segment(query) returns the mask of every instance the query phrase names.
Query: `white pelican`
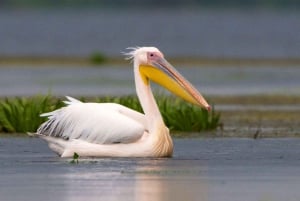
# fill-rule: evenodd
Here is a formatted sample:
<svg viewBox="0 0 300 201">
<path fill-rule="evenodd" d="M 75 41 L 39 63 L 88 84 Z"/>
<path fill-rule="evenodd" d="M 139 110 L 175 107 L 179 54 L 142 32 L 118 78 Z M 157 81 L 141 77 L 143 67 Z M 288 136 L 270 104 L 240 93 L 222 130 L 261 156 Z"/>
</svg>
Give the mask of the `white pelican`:
<svg viewBox="0 0 300 201">
<path fill-rule="evenodd" d="M 139 48 L 132 48 L 132 51 L 126 54 L 129 59 L 133 59 L 136 91 L 140 102 L 144 112 L 143 114 L 121 105 L 113 103 L 84 103 L 70 97 L 65 102 L 67 106 L 51 112 L 40 115 L 47 116 L 48 120 L 39 127 L 35 135 L 47 141 L 52 150 L 62 157 L 71 157 L 76 153 L 80 156 L 109 157 L 171 157 L 173 152 L 173 143 L 168 129 L 165 125 L 152 93 L 150 85 L 151 80 L 165 87 L 175 94 L 192 103 L 196 104 L 209 110 L 211 108 L 200 93 L 181 75 L 165 60 L 163 55 L 156 47 L 143 47 Z"/>
</svg>

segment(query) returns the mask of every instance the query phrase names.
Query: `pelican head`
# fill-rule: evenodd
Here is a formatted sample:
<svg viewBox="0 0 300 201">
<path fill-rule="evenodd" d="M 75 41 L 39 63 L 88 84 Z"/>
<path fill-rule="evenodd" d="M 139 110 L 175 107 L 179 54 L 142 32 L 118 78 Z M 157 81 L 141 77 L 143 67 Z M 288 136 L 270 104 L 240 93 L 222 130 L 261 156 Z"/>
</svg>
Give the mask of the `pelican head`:
<svg viewBox="0 0 300 201">
<path fill-rule="evenodd" d="M 198 90 L 190 83 L 165 59 L 163 54 L 155 47 L 142 47 L 140 48 L 132 48 L 132 51 L 127 54 L 129 57 L 127 58 L 133 59 L 135 65 L 138 69 L 144 83 L 144 84 L 149 85 L 150 80 L 155 82 L 169 90 L 171 92 L 189 102 L 195 104 L 208 110 L 210 110 L 210 105 L 206 101 Z"/>
</svg>

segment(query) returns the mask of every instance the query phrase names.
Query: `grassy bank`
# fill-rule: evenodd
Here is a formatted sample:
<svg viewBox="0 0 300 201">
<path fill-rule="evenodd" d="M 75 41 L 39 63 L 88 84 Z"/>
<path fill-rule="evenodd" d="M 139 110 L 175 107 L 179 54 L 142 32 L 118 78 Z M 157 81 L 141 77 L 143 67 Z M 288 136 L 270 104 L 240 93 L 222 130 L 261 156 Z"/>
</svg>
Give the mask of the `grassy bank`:
<svg viewBox="0 0 300 201">
<path fill-rule="evenodd" d="M 35 132 L 39 125 L 47 119 L 40 117 L 40 114 L 54 110 L 64 106 L 62 101 L 65 99 L 48 96 L 34 96 L 36 97 L 23 98 L 25 97 L 6 98 L 0 100 L 0 132 L 9 133 L 18 133 Z M 220 114 L 213 109 L 210 113 L 196 106 L 191 105 L 173 97 L 160 96 L 156 98 L 158 104 L 166 125 L 173 131 L 196 132 L 212 130 L 216 129 L 220 124 Z M 91 102 L 112 102 L 119 103 L 142 113 L 142 109 L 137 98 L 134 96 L 125 96 L 123 97 L 112 97 L 82 98 L 79 100 Z"/>
</svg>

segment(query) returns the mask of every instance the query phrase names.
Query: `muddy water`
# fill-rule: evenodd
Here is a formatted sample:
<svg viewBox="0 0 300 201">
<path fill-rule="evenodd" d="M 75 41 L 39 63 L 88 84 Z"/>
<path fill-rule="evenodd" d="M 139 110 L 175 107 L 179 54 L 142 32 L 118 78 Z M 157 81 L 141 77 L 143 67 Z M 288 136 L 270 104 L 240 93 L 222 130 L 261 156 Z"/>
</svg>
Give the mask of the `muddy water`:
<svg viewBox="0 0 300 201">
<path fill-rule="evenodd" d="M 236 200 L 263 201 L 300 200 L 300 139 L 295 138 L 281 139 L 262 139 L 258 140 L 246 139 L 176 139 L 174 157 L 169 159 L 118 159 L 108 158 L 98 159 L 94 158 L 86 159 L 79 159 L 79 164 L 71 164 L 69 159 L 60 159 L 48 149 L 45 143 L 38 139 L 24 138 L 1 138 L 0 140 L 0 192 L 1 200 L 31 201 L 36 200 L 70 200 L 74 201 L 87 200 L 135 200 L 139 201 L 156 200 L 167 200 L 178 201 L 183 200 L 232 201 Z"/>
</svg>

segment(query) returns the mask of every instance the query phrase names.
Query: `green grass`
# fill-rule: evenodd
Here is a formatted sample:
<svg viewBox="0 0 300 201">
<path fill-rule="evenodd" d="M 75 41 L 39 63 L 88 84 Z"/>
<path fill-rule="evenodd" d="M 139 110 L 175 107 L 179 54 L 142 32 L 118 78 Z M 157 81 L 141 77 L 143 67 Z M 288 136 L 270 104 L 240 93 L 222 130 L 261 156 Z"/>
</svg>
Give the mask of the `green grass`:
<svg viewBox="0 0 300 201">
<path fill-rule="evenodd" d="M 51 111 L 63 105 L 60 101 L 53 101 L 50 96 L 37 96 L 29 98 L 7 98 L 0 100 L 0 132 L 19 133 L 30 132 L 34 132 L 42 122 L 47 119 L 39 117 L 40 114 L 46 112 Z"/>
<path fill-rule="evenodd" d="M 58 109 L 63 106 L 62 99 L 54 98 L 48 95 L 49 96 L 38 96 L 27 98 L 19 98 L 21 97 L 0 99 L 0 132 L 9 133 L 18 133 L 35 132 L 39 125 L 47 119 L 40 117 L 40 114 Z M 165 122 L 168 127 L 173 131 L 188 131 L 197 132 L 217 129 L 216 128 L 220 125 L 220 114 L 213 109 L 209 112 L 196 106 L 194 106 L 174 97 L 162 96 L 158 96 L 156 99 Z M 138 111 L 142 112 L 141 106 L 136 96 L 125 96 L 121 97 L 101 97 L 87 100 L 90 102 L 113 102 L 118 103 Z M 82 101 L 86 101 L 86 98 L 81 98 Z"/>
</svg>

